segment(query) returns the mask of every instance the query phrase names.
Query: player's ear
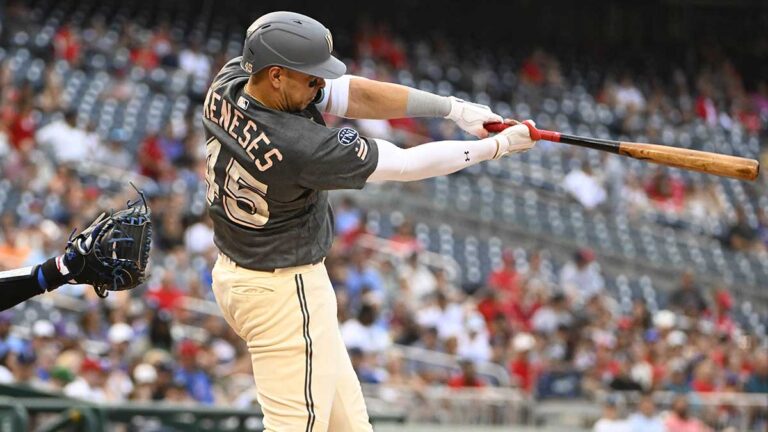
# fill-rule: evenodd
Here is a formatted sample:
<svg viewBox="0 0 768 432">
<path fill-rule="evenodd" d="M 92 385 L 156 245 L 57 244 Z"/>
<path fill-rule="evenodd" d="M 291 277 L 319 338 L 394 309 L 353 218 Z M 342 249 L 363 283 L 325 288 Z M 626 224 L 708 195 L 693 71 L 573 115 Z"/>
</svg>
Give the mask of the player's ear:
<svg viewBox="0 0 768 432">
<path fill-rule="evenodd" d="M 278 88 L 282 86 L 285 78 L 285 71 L 280 67 L 276 66 L 268 67 L 267 76 L 271 84 L 274 88 Z"/>
</svg>

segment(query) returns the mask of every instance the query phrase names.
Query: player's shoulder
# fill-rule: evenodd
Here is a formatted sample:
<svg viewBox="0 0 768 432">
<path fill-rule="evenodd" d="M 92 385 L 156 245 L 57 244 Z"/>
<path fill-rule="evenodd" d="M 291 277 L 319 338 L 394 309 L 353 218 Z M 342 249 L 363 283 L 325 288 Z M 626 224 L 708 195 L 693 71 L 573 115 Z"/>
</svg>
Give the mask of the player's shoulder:
<svg viewBox="0 0 768 432">
<path fill-rule="evenodd" d="M 247 81 L 249 74 L 241 68 L 240 63 L 242 56 L 238 56 L 228 61 L 224 65 L 214 78 L 211 87 L 216 88 L 229 83 L 235 80 L 240 80 Z"/>
</svg>

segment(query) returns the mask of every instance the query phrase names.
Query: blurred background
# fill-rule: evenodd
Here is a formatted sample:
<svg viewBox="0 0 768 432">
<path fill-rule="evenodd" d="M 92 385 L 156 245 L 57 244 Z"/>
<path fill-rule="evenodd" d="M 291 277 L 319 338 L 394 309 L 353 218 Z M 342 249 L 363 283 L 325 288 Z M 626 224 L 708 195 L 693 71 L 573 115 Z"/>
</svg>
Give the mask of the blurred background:
<svg viewBox="0 0 768 432">
<path fill-rule="evenodd" d="M 0 270 L 32 265 L 61 252 L 72 229 L 83 226 L 103 208 L 118 208 L 135 195 L 128 180 L 148 193 L 155 226 L 150 279 L 143 287 L 100 300 L 89 286 L 68 285 L 0 314 L 0 395 L 0 425 L 6 430 L 113 430 L 118 431 L 261 430 L 247 349 L 221 318 L 209 287 L 216 254 L 205 206 L 205 155 L 201 116 L 203 98 L 211 79 L 227 59 L 240 55 L 246 27 L 262 13 L 284 9 L 311 15 L 333 30 L 335 48 L 352 74 L 403 84 L 488 105 L 505 117 L 535 120 L 540 127 L 580 135 L 677 146 L 768 160 L 768 2 L 744 0 L 441 2 L 299 2 L 211 0 L 0 1 Z M 515 430 L 584 431 L 765 431 L 768 425 L 768 181 L 764 173 L 753 184 L 666 168 L 581 148 L 541 141 L 533 151 L 420 183 L 369 185 L 363 191 L 334 193 L 337 240 L 326 262 L 337 294 L 341 328 L 377 430 L 470 431 Z M 468 138 L 450 122 L 438 119 L 354 121 L 328 116 L 329 126 L 347 125 L 407 147 L 434 140 Z"/>
</svg>

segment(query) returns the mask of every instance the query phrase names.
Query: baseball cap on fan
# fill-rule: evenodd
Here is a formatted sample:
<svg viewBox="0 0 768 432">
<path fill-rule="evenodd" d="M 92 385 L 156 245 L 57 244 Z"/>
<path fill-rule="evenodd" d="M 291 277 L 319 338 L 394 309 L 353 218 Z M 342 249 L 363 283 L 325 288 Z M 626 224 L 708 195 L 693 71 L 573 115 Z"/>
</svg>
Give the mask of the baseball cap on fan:
<svg viewBox="0 0 768 432">
<path fill-rule="evenodd" d="M 280 66 L 325 79 L 340 78 L 346 71 L 346 65 L 332 55 L 333 41 L 330 30 L 314 19 L 294 12 L 280 11 L 266 14 L 257 19 L 247 30 L 240 67 L 250 74 L 254 74 L 266 67 L 275 65 Z"/>
</svg>

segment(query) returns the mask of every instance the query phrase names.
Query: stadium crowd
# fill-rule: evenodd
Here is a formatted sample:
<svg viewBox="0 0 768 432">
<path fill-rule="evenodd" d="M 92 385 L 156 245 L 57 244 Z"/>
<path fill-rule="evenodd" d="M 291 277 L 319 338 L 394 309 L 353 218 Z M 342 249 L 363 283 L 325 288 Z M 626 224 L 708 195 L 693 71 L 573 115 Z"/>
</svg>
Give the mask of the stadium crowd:
<svg viewBox="0 0 768 432">
<path fill-rule="evenodd" d="M 205 159 L 202 132 L 194 102 L 186 114 L 150 128 L 139 140 L 120 127 L 100 129 L 63 88 L 63 72 L 108 70 L 109 82 L 98 97 L 103 102 L 129 103 L 138 86 L 137 79 L 162 70 L 207 83 L 226 58 L 224 49 L 211 50 L 160 25 L 148 28 L 126 22 L 115 28 L 97 17 L 86 22 L 62 21 L 45 49 L 45 66 L 40 76 L 21 76 L 11 60 L 18 32 L 32 32 L 23 2 L 10 4 L 2 35 L 4 57 L 0 57 L 0 178 L 6 206 L 0 218 L 0 270 L 37 263 L 58 252 L 73 228 L 82 226 L 101 208 L 118 207 L 130 197 L 122 181 L 136 177 L 149 196 L 155 225 L 151 281 L 134 293 L 114 293 L 104 302 L 83 286 L 64 286 L 50 297 L 74 297 L 83 310 L 36 315 L 26 332 L 12 326 L 30 316 L 27 304 L 0 314 L 0 383 L 18 383 L 90 400 L 163 400 L 184 403 L 246 405 L 252 402 L 249 383 L 248 351 L 221 318 L 192 309 L 189 299 L 212 300 L 210 272 L 217 255 L 210 222 L 204 213 Z M 342 333 L 362 383 L 404 386 L 416 392 L 437 384 L 455 388 L 495 386 L 496 382 L 476 372 L 476 363 L 491 362 L 504 366 L 522 392 L 539 397 L 596 397 L 612 391 L 669 391 L 687 395 L 714 392 L 768 393 L 768 351 L 733 318 L 734 301 L 728 287 L 708 287 L 687 271 L 681 275 L 678 289 L 670 294 L 665 309 L 652 314 L 640 298 L 626 315 L 605 291 L 596 253 L 584 245 L 553 279 L 539 269 L 547 250 L 530 250 L 528 266 L 518 266 L 510 249 L 482 287 L 463 286 L 420 260 L 423 249 L 407 220 L 388 241 L 403 260 L 362 247 L 358 240 L 367 233 L 366 212 L 346 197 L 336 209 L 336 243 L 326 262 L 337 293 Z M 768 84 L 764 79 L 748 91 L 733 63 L 713 49 L 700 69 L 691 74 L 674 71 L 670 86 L 662 76 L 647 78 L 607 74 L 595 87 L 594 98 L 610 107 L 618 134 L 661 139 L 666 126 L 703 122 L 710 128 L 739 129 L 749 135 L 764 136 L 768 130 Z M 506 101 L 512 115 L 512 101 L 535 101 L 570 88 L 555 55 L 537 49 L 504 79 L 502 70 L 458 60 L 454 49 L 443 43 L 406 43 L 385 30 L 367 28 L 356 36 L 356 54 L 349 61 L 351 73 L 407 83 L 417 73 L 438 79 L 453 75 L 466 91 L 481 95 L 479 102 Z M 611 206 L 639 214 L 658 211 L 729 224 L 721 239 L 731 248 L 756 253 L 768 249 L 768 215 L 757 206 L 754 215 L 728 206 L 715 183 L 689 184 L 665 170 L 649 171 L 642 178 L 622 174 L 620 165 L 597 173 L 574 156 L 573 170 L 563 179 L 563 188 L 586 208 Z M 461 138 L 460 131 L 446 121 L 355 121 L 362 132 L 410 145 L 426 140 Z M 413 346 L 457 356 L 463 365 L 459 373 L 404 359 L 396 345 Z M 723 407 L 698 413 L 700 419 L 715 429 L 733 425 L 733 411 Z M 665 420 L 669 431 L 689 417 L 682 398 Z M 616 403 L 607 403 L 603 425 L 617 420 Z M 643 398 L 639 410 L 648 418 L 655 416 L 653 402 Z M 755 417 L 756 429 L 767 424 L 764 413 Z M 187 90 L 191 101 L 200 100 L 193 84 Z M 643 417 L 626 420 L 642 425 Z M 347 120 L 328 118 L 332 125 Z"/>
</svg>

